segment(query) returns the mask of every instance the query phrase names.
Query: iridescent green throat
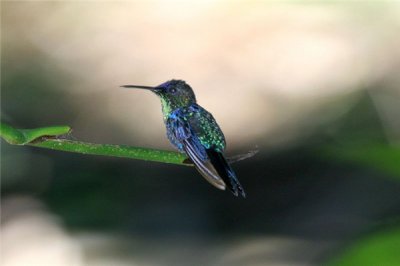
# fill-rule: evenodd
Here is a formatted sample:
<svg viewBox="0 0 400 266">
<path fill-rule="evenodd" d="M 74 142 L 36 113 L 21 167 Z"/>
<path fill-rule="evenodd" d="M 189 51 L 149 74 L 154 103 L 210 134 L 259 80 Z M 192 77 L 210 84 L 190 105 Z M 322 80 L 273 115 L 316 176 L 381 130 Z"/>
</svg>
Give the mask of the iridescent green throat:
<svg viewBox="0 0 400 266">
<path fill-rule="evenodd" d="M 196 100 L 190 97 L 181 97 L 168 94 L 160 94 L 160 100 L 161 100 L 163 116 L 164 120 L 167 120 L 170 114 L 175 110 L 179 108 L 187 107 L 194 103 L 196 103 Z"/>
</svg>

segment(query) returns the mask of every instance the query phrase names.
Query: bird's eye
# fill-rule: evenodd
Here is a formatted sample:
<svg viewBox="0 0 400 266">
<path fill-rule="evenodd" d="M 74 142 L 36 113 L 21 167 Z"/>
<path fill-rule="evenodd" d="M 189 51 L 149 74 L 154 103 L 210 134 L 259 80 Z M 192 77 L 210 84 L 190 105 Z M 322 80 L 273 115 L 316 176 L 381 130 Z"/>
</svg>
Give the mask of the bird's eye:
<svg viewBox="0 0 400 266">
<path fill-rule="evenodd" d="M 176 88 L 171 88 L 170 91 L 172 93 L 176 93 L 177 89 L 176 91 Z"/>
</svg>

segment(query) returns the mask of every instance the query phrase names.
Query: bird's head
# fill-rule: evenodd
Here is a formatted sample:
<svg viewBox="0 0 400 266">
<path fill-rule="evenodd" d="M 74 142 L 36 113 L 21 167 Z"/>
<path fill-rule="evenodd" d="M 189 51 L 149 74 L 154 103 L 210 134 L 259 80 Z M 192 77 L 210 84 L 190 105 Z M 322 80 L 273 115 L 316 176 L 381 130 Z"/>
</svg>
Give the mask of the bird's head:
<svg viewBox="0 0 400 266">
<path fill-rule="evenodd" d="M 130 85 L 124 85 L 121 87 L 129 88 L 133 88 L 146 89 L 151 91 L 158 95 L 161 99 L 162 107 L 164 115 L 166 115 L 178 108 L 185 107 L 190 105 L 196 102 L 195 94 L 192 89 L 185 81 L 181 80 L 170 80 L 159 85 L 155 87 L 148 86 Z"/>
</svg>

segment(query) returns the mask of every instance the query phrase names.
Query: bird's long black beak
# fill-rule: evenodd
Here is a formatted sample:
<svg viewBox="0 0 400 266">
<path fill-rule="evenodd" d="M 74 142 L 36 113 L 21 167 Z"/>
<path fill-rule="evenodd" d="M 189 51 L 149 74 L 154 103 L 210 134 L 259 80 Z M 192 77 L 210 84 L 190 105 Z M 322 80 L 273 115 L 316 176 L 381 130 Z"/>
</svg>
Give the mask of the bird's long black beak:
<svg viewBox="0 0 400 266">
<path fill-rule="evenodd" d="M 119 87 L 128 88 L 134 88 L 143 89 L 150 90 L 154 92 L 157 92 L 161 89 L 158 87 L 145 86 L 137 85 L 123 85 Z"/>
</svg>

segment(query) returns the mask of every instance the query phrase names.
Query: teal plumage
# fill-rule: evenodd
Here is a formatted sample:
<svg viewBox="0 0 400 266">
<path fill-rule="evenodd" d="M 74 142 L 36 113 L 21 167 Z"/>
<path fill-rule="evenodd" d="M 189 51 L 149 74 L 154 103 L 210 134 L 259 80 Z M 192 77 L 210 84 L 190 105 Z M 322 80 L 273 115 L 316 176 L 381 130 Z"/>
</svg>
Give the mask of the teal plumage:
<svg viewBox="0 0 400 266">
<path fill-rule="evenodd" d="M 190 86 L 181 80 L 170 80 L 158 86 L 154 87 L 131 85 L 125 85 L 122 87 L 150 89 L 161 98 L 163 116 L 167 131 L 167 136 L 170 141 L 179 151 L 184 152 L 190 157 L 197 169 L 211 184 L 220 189 L 224 190 L 227 185 L 235 196 L 241 195 L 245 198 L 245 193 L 234 172 L 228 163 L 223 154 L 226 144 L 224 135 L 213 116 L 206 110 L 197 104 L 194 92 Z"/>
</svg>

